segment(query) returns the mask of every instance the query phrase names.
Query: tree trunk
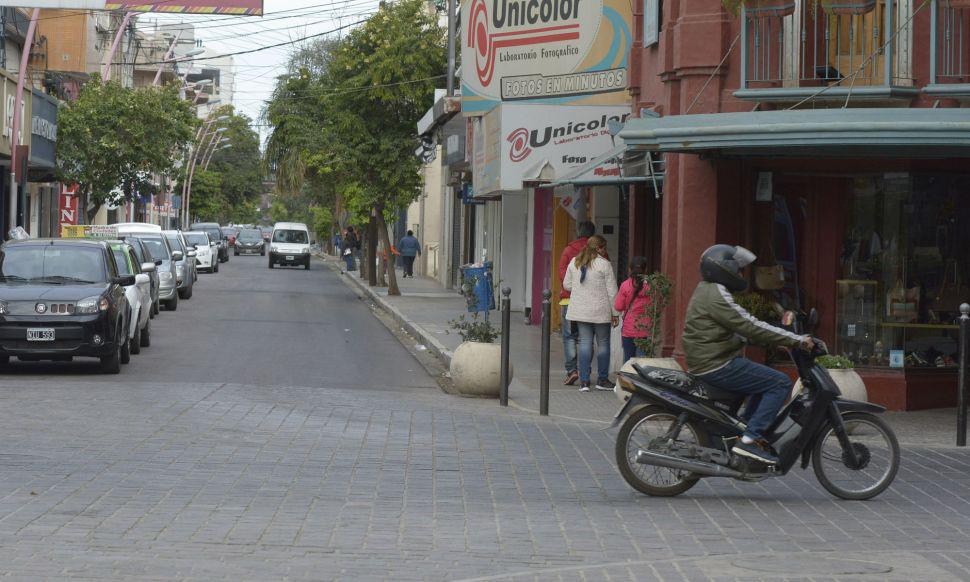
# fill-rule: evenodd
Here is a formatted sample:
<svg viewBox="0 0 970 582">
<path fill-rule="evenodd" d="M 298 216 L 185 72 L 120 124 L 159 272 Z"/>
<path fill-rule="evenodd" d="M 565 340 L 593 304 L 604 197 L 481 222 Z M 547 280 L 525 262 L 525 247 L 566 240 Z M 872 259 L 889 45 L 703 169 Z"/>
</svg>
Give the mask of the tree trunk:
<svg viewBox="0 0 970 582">
<path fill-rule="evenodd" d="M 368 253 L 368 282 L 369 286 L 373 287 L 377 286 L 376 258 L 377 236 L 377 224 L 373 214 L 368 224 L 368 241 L 367 245 Z"/>
<path fill-rule="evenodd" d="M 395 261 L 395 257 L 392 252 L 387 227 L 384 220 L 383 213 L 383 207 L 378 207 L 376 216 L 379 232 L 384 245 L 387 250 L 388 262 L 387 272 L 388 282 L 388 296 L 399 296 L 401 293 L 396 280 Z"/>
</svg>

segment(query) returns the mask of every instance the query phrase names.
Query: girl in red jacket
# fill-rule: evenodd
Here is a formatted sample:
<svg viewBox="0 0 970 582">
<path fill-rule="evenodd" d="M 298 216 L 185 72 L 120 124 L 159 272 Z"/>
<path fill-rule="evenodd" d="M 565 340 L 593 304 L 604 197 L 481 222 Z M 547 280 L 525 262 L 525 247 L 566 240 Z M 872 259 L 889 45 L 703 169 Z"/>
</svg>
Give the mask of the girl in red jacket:
<svg viewBox="0 0 970 582">
<path fill-rule="evenodd" d="M 649 337 L 651 328 L 651 321 L 646 315 L 645 310 L 652 302 L 648 295 L 649 289 L 646 279 L 648 265 L 647 258 L 640 256 L 635 256 L 630 263 L 630 277 L 622 283 L 615 298 L 614 305 L 615 310 L 622 313 L 623 320 L 622 329 L 622 342 L 624 353 L 624 363 L 633 357 L 645 355 L 635 346 L 635 339 Z"/>
</svg>

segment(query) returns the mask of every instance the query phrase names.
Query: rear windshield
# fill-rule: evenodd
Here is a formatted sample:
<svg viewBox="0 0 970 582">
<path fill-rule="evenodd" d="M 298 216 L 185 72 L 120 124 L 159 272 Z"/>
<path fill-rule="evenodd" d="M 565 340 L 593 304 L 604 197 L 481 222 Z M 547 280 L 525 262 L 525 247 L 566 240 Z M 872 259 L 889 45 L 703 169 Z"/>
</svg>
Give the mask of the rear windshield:
<svg viewBox="0 0 970 582">
<path fill-rule="evenodd" d="M 168 240 L 169 244 L 174 250 L 178 250 L 184 252 L 184 248 L 181 239 L 176 235 L 166 235 L 166 239 Z"/>
<path fill-rule="evenodd" d="M 197 245 L 206 246 L 210 244 L 210 241 L 206 235 L 202 233 L 185 233 L 183 234 L 188 244 L 193 245 Z"/>
<path fill-rule="evenodd" d="M 297 244 L 308 244 L 308 237 L 306 231 L 298 230 L 275 230 L 273 233 L 273 242 Z"/>
<path fill-rule="evenodd" d="M 0 280 L 7 282 L 30 282 L 46 284 L 86 283 L 102 283 L 106 281 L 107 274 L 104 263 L 104 255 L 101 249 L 96 247 L 75 247 L 46 245 L 42 247 L 34 246 L 15 246 L 5 249 L 0 255 Z"/>
<path fill-rule="evenodd" d="M 161 236 L 143 236 L 145 235 L 139 237 L 148 249 L 152 257 L 164 260 L 170 260 L 169 248 Z"/>
</svg>

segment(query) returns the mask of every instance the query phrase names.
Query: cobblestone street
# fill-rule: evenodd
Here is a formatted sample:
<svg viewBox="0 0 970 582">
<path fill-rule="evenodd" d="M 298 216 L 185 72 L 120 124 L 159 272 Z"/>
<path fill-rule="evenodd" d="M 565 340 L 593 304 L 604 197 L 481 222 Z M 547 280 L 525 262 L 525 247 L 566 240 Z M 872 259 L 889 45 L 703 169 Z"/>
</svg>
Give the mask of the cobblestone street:
<svg viewBox="0 0 970 582">
<path fill-rule="evenodd" d="M 329 269 L 267 271 L 262 260 L 235 259 L 218 278 L 204 280 L 205 292 L 177 312 L 156 320 L 158 342 L 120 375 L 108 380 L 76 365 L 22 364 L 4 377 L 0 394 L 0 572 L 10 578 L 308 580 L 699 580 L 755 579 L 970 580 L 970 451 L 905 445 L 899 475 L 890 490 L 870 502 L 838 501 L 822 490 L 809 469 L 758 485 L 708 479 L 683 496 L 671 499 L 647 498 L 628 488 L 613 466 L 613 435 L 600 424 L 541 418 L 487 401 L 448 396 Z M 261 346 L 243 347 L 229 337 L 230 329 L 240 338 L 264 333 Z M 271 291 L 286 285 L 287 304 L 273 304 Z M 241 296 L 233 288 L 246 279 L 253 290 Z"/>
</svg>

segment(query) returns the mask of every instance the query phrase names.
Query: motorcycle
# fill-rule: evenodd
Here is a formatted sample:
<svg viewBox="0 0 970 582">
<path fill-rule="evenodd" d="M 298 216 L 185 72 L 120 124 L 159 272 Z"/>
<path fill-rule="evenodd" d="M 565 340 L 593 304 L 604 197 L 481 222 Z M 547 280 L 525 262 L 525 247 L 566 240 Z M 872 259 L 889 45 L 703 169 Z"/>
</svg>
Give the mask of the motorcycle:
<svg viewBox="0 0 970 582">
<path fill-rule="evenodd" d="M 770 464 L 734 454 L 730 450 L 746 429 L 741 409 L 745 396 L 711 387 L 688 373 L 662 368 L 634 365 L 636 373 L 620 372 L 621 383 L 632 394 L 614 418 L 611 428 L 620 425 L 615 449 L 618 468 L 628 484 L 642 493 L 655 496 L 674 496 L 689 490 L 703 477 L 725 477 L 743 481 L 757 481 L 786 475 L 798 461 L 804 471 L 810 463 L 819 482 L 830 493 L 843 499 L 864 500 L 882 493 L 892 482 L 898 470 L 900 451 L 894 431 L 877 415 L 886 409 L 880 405 L 843 399 L 828 371 L 816 363 L 816 358 L 827 353 L 824 343 L 817 339 L 813 351 L 790 350 L 803 388 L 795 389 L 764 436 L 778 455 L 778 464 Z M 799 333 L 803 322 L 788 311 L 783 323 Z M 817 325 L 818 314 L 814 309 L 804 318 L 809 331 Z"/>
</svg>

